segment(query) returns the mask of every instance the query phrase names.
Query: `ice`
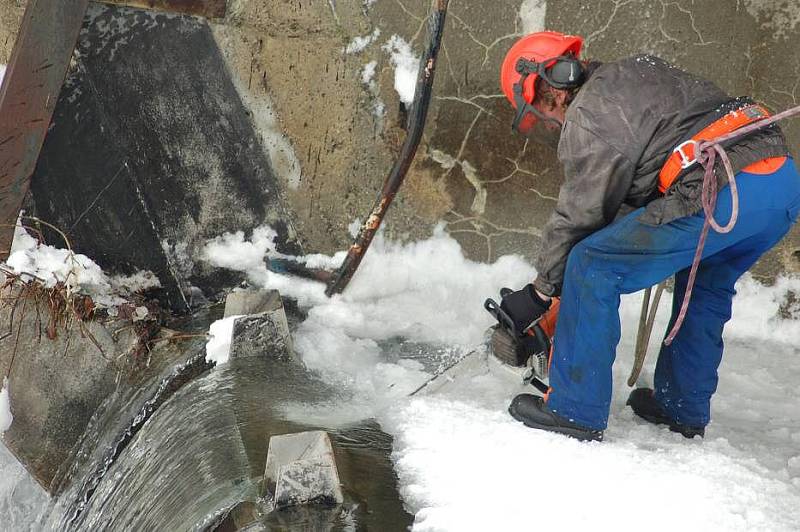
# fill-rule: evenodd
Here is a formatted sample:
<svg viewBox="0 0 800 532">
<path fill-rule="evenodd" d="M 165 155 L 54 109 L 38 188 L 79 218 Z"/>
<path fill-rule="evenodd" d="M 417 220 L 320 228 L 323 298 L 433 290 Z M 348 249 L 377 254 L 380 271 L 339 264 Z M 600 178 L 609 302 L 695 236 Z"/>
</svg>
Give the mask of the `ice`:
<svg viewBox="0 0 800 532">
<path fill-rule="evenodd" d="M 10 399 L 8 385 L 8 379 L 4 377 L 2 389 L 0 387 L 0 436 L 7 430 L 9 429 L 13 421 L 13 418 L 11 410 Z"/>
<path fill-rule="evenodd" d="M 62 282 L 68 289 L 91 296 L 98 307 L 111 307 L 125 302 L 124 298 L 134 292 L 160 286 L 159 279 L 150 271 L 138 272 L 131 276 L 118 275 L 111 277 L 107 276 L 96 263 L 86 256 L 66 249 L 40 243 L 35 239 L 18 223 L 16 227 L 10 255 L 4 265 L 10 272 L 21 276 L 26 280 L 37 280 L 47 287 L 52 287 Z"/>
<path fill-rule="evenodd" d="M 373 60 L 365 64 L 362 71 L 361 81 L 367 88 L 372 97 L 372 103 L 371 105 L 373 114 L 378 120 L 379 127 L 382 127 L 382 121 L 385 111 L 385 105 L 380 98 L 380 90 L 378 85 L 374 78 L 377 70 L 377 61 Z"/>
<path fill-rule="evenodd" d="M 466 260 L 459 244 L 439 225 L 428 239 L 413 242 L 389 241 L 380 232 L 345 293 L 328 299 L 321 284 L 268 272 L 263 256 L 275 256 L 274 231 L 264 226 L 249 235 L 234 232 L 210 241 L 204 253 L 208 262 L 245 272 L 251 283 L 296 299 L 309 317 L 295 329 L 295 345 L 305 364 L 326 380 L 344 389 L 352 399 L 334 404 L 293 404 L 284 409 L 288 419 L 330 427 L 374 416 L 393 437 L 393 457 L 405 506 L 415 515 L 414 530 L 458 531 L 558 529 L 670 530 L 796 530 L 800 517 L 800 409 L 799 322 L 782 317 L 781 308 L 788 294 L 800 292 L 800 278 L 783 278 L 766 287 L 747 275 L 738 283 L 733 316 L 725 331 L 726 350 L 706 438 L 690 440 L 637 419 L 625 405 L 628 389 L 624 383 L 631 367 L 641 293 L 622 297 L 620 311 L 623 328 L 614 371 L 614 391 L 606 440 L 602 444 L 582 443 L 524 427 L 505 412 L 513 393 L 504 380 L 490 373 L 464 379 L 440 394 L 410 398 L 406 396 L 448 363 L 482 344 L 484 332 L 493 320 L 481 307 L 485 297 L 497 297 L 500 287 L 519 288 L 535 276 L 534 268 L 519 256 L 506 256 L 489 265 Z M 0 509 L 12 516 L 21 503 L 10 498 L 23 483 L 21 469 L 0 453 Z M 208 356 L 221 363 L 229 350 L 232 317 L 212 325 Z M 670 297 L 662 300 L 642 381 L 650 382 L 661 332 L 666 330 Z M 343 253 L 298 258 L 319 267 L 335 267 L 343 259 Z M 389 347 L 415 341 L 421 352 L 419 358 L 399 358 Z"/>
<path fill-rule="evenodd" d="M 526 428 L 505 412 L 514 392 L 496 375 L 484 374 L 452 386 L 443 394 L 408 399 L 407 394 L 429 378 L 436 368 L 407 360 L 387 361 L 386 343 L 399 338 L 429 346 L 428 351 L 441 358 L 447 346 L 450 359 L 479 345 L 492 318 L 481 308 L 485 297 L 497 297 L 501 286 L 519 288 L 535 276 L 535 270 L 519 256 L 506 256 L 489 265 L 466 260 L 459 245 L 439 226 L 430 238 L 416 242 L 393 242 L 378 236 L 345 294 L 328 299 L 309 287 L 308 283 L 265 272 L 261 265 L 247 276 L 300 301 L 309 316 L 295 331 L 295 344 L 305 363 L 329 381 L 353 392 L 354 399 L 346 404 L 295 404 L 285 411 L 287 418 L 328 427 L 374 416 L 394 438 L 394 460 L 404 501 L 415 516 L 414 530 L 530 530 L 535 528 L 640 530 L 645 522 L 649 530 L 794 530 L 800 520 L 800 437 L 799 350 L 800 323 L 781 317 L 780 308 L 788 292 L 800 292 L 800 279 L 784 277 L 768 288 L 746 275 L 738 284 L 732 320 L 725 329 L 726 352 L 720 372 L 720 382 L 705 440 L 691 440 L 639 420 L 624 404 L 629 390 L 624 383 L 631 367 L 642 294 L 623 295 L 620 311 L 623 329 L 614 372 L 614 394 L 605 443 L 586 444 Z M 664 297 L 660 308 L 642 381 L 650 383 L 661 332 L 666 330 L 671 297 Z M 336 265 L 340 255 L 316 260 Z"/>
<path fill-rule="evenodd" d="M 393 35 L 383 46 L 383 50 L 390 54 L 391 63 L 395 66 L 395 72 L 394 87 L 400 97 L 401 102 L 408 105 L 413 102 L 416 86 L 417 76 L 420 60 L 414 55 L 410 45 L 401 37 L 397 35 Z"/>
<path fill-rule="evenodd" d="M 230 354 L 230 348 L 235 320 L 243 316 L 234 315 L 216 321 L 211 324 L 209 331 L 209 339 L 206 345 L 206 361 L 215 363 L 218 365 L 228 362 Z"/>
<path fill-rule="evenodd" d="M 0 445 L 0 530 L 6 531 L 21 532 L 27 531 L 38 532 L 41 528 L 36 526 L 35 522 L 40 513 L 47 507 L 48 497 L 41 487 L 33 480 L 1 442 Z"/>
</svg>

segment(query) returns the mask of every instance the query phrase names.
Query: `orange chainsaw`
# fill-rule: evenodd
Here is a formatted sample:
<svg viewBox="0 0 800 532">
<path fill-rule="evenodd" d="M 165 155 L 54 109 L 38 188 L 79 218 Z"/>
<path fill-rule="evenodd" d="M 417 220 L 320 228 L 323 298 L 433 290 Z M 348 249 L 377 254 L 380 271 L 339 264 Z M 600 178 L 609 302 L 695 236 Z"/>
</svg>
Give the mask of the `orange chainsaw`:
<svg viewBox="0 0 800 532">
<path fill-rule="evenodd" d="M 553 298 L 549 309 L 539 318 L 523 330 L 519 331 L 511 318 L 493 299 L 489 298 L 484 302 L 484 308 L 499 322 L 492 329 L 490 348 L 493 355 L 500 361 L 509 366 L 520 368 L 529 368 L 525 379 L 543 393 L 547 393 L 548 389 L 546 382 L 549 377 L 550 358 L 552 351 L 552 341 L 554 337 L 560 303 L 559 298 Z M 501 298 L 512 291 L 504 287 L 501 291 Z"/>
</svg>

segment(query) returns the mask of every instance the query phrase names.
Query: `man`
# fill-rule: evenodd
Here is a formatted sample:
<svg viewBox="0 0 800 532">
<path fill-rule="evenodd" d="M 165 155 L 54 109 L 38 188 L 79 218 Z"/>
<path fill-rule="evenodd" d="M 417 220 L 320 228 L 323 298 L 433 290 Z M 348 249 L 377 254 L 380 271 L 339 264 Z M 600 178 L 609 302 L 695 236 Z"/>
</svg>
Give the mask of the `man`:
<svg viewBox="0 0 800 532">
<path fill-rule="evenodd" d="M 513 417 L 531 427 L 565 434 L 584 440 L 602 440 L 610 406 L 613 362 L 620 335 L 619 308 L 620 294 L 636 292 L 676 274 L 671 326 L 675 323 L 686 289 L 689 272 L 705 220 L 702 208 L 703 168 L 693 160 L 691 139 L 709 139 L 765 116 L 767 112 L 746 98 L 732 99 L 712 83 L 679 70 L 659 58 L 645 55 L 603 64 L 578 60 L 583 39 L 554 32 L 539 32 L 521 38 L 509 51 L 502 66 L 502 88 L 517 112 L 513 127 L 524 134 L 545 135 L 550 131 L 558 135 L 558 155 L 565 177 L 554 213 L 544 229 L 541 250 L 536 262 L 537 278 L 521 290 L 505 294 L 501 305 L 521 331 L 542 316 L 555 296 L 561 301 L 551 357 L 549 392 L 542 398 L 527 394 L 518 395 L 508 408 Z M 735 281 L 788 232 L 800 209 L 800 180 L 780 129 L 774 124 L 725 145 L 738 185 L 738 219 L 730 233 L 709 232 L 699 265 L 685 320 L 671 345 L 662 345 L 656 367 L 654 389 L 635 389 L 627 401 L 637 415 L 652 423 L 664 424 L 687 437 L 704 434 L 723 350 L 722 331 L 730 316 Z M 735 206 L 724 169 L 717 163 L 718 196 L 714 216 L 723 225 L 730 219 Z"/>
</svg>

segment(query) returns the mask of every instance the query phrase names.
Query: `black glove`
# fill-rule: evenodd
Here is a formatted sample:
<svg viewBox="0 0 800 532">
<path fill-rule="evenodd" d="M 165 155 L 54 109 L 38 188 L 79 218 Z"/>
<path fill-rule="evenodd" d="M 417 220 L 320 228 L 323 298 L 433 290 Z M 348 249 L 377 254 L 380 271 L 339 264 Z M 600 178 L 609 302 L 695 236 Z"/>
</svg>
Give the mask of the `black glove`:
<svg viewBox="0 0 800 532">
<path fill-rule="evenodd" d="M 516 332 L 521 335 L 533 322 L 537 320 L 549 309 L 551 302 L 543 300 L 536 292 L 532 284 L 528 284 L 520 290 L 511 292 L 501 291 L 503 295 L 501 302 L 500 307 L 512 320 L 515 326 Z"/>
</svg>

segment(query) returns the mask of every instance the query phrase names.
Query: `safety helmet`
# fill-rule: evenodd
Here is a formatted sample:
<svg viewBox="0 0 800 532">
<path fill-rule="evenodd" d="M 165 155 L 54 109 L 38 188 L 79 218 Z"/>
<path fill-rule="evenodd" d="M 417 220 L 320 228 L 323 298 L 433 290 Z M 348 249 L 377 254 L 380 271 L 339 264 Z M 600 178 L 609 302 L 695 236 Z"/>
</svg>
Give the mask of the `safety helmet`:
<svg viewBox="0 0 800 532">
<path fill-rule="evenodd" d="M 578 87 L 586 80 L 583 66 L 578 59 L 584 40 L 579 36 L 568 35 L 553 31 L 543 31 L 526 35 L 518 40 L 507 53 L 501 67 L 501 86 L 505 95 L 517 112 L 512 126 L 514 130 L 521 131 L 520 124 L 532 125 L 540 115 L 531 105 L 534 101 L 536 80 L 541 76 L 547 83 L 556 88 L 565 89 Z"/>
</svg>

